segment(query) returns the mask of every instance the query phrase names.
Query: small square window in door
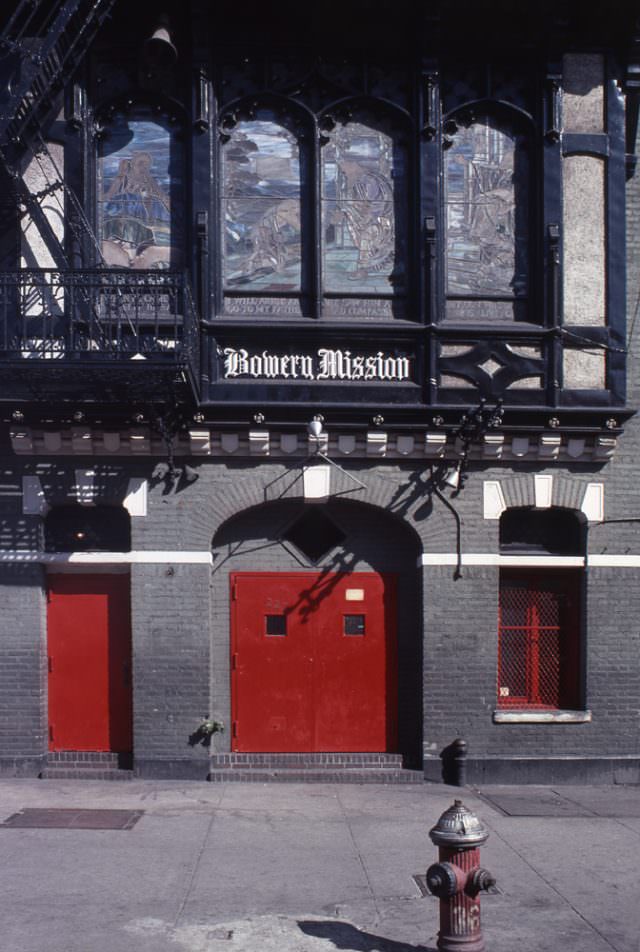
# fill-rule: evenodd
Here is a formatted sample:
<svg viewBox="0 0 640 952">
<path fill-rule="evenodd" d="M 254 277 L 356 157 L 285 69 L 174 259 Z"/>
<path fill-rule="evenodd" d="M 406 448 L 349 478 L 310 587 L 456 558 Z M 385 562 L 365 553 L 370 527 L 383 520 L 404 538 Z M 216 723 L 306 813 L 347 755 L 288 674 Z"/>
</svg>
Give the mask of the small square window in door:
<svg viewBox="0 0 640 952">
<path fill-rule="evenodd" d="M 265 632 L 267 636 L 285 637 L 287 633 L 287 619 L 285 614 L 269 614 L 265 616 Z"/>
<path fill-rule="evenodd" d="M 364 636 L 365 632 L 365 615 L 361 614 L 349 614 L 343 616 L 343 634 L 349 636 Z"/>
</svg>

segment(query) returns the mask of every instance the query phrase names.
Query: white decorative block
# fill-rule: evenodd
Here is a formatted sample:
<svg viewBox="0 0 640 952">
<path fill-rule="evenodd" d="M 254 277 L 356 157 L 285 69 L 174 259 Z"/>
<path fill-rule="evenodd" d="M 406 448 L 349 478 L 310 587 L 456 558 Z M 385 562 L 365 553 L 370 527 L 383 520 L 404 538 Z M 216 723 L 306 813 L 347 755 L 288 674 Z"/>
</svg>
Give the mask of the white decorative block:
<svg viewBox="0 0 640 952">
<path fill-rule="evenodd" d="M 265 456 L 269 455 L 270 448 L 269 441 L 269 431 L 250 431 L 248 435 L 250 453 L 253 455 L 261 455 Z"/>
<path fill-rule="evenodd" d="M 581 510 L 587 518 L 589 522 L 602 522 L 604 518 L 604 483 L 589 483 L 586 488 L 581 505 Z"/>
<path fill-rule="evenodd" d="M 447 438 L 446 433 L 426 433 L 425 435 L 424 452 L 427 457 L 442 457 L 445 451 Z"/>
<path fill-rule="evenodd" d="M 526 437 L 513 437 L 511 446 L 512 454 L 517 457 L 523 457 L 528 454 L 530 446 L 530 440 Z"/>
<path fill-rule="evenodd" d="M 488 480 L 483 482 L 483 518 L 487 520 L 497 520 L 507 508 L 500 482 Z"/>
<path fill-rule="evenodd" d="M 95 504 L 95 489 L 94 482 L 95 472 L 92 470 L 75 470 L 75 490 L 77 502 L 81 505 L 86 506 L 91 506 Z"/>
<path fill-rule="evenodd" d="M 45 515 L 49 508 L 45 496 L 39 477 L 35 476 L 22 476 L 22 512 L 26 515 Z"/>
<path fill-rule="evenodd" d="M 402 455 L 408 455 L 412 453 L 415 447 L 415 438 L 410 435 L 401 435 L 397 437 L 396 444 L 396 451 Z"/>
<path fill-rule="evenodd" d="M 143 517 L 147 515 L 147 492 L 148 484 L 146 479 L 142 477 L 136 477 L 129 480 L 127 488 L 127 493 L 124 499 L 123 505 L 132 517 Z"/>
<path fill-rule="evenodd" d="M 612 457 L 615 452 L 617 444 L 617 437 L 597 436 L 594 445 L 594 458 L 599 459 L 607 459 Z"/>
<path fill-rule="evenodd" d="M 59 452 L 62 446 L 62 433 L 59 431 L 45 431 L 43 433 L 43 441 L 45 452 Z"/>
<path fill-rule="evenodd" d="M 71 444 L 74 453 L 82 455 L 93 455 L 93 449 L 92 433 L 90 427 L 73 427 L 71 430 Z"/>
<path fill-rule="evenodd" d="M 102 437 L 102 441 L 105 451 L 112 453 L 116 452 L 120 449 L 121 443 L 121 436 L 119 432 L 103 432 Z"/>
<path fill-rule="evenodd" d="M 287 454 L 293 454 L 298 448 L 298 438 L 297 434 L 281 434 L 280 439 L 280 447 L 282 451 Z"/>
<path fill-rule="evenodd" d="M 226 453 L 231 454 L 237 451 L 239 444 L 239 435 L 235 433 L 222 433 L 220 439 L 221 449 Z"/>
<path fill-rule="evenodd" d="M 535 508 L 550 508 L 552 504 L 553 482 L 553 475 L 537 474 L 534 477 Z"/>
<path fill-rule="evenodd" d="M 323 464 L 308 466 L 303 468 L 303 486 L 304 498 L 306 502 L 318 503 L 326 501 L 330 493 L 331 469 L 330 465 Z"/>
<path fill-rule="evenodd" d="M 366 451 L 367 455 L 382 456 L 386 455 L 388 439 L 387 433 L 376 431 L 368 431 L 366 438 Z"/>
<path fill-rule="evenodd" d="M 211 432 L 207 429 L 189 429 L 190 451 L 192 455 L 211 455 Z"/>
<path fill-rule="evenodd" d="M 150 453 L 150 438 L 149 431 L 145 428 L 139 428 L 137 429 L 131 429 L 129 433 L 129 440 L 130 448 L 133 453 Z"/>
<path fill-rule="evenodd" d="M 326 454 L 328 452 L 329 444 L 329 434 L 323 431 L 317 438 L 311 435 L 308 436 L 308 451 L 310 455 L 319 452 Z"/>
<path fill-rule="evenodd" d="M 576 459 L 584 454 L 586 442 L 584 438 L 572 438 L 568 440 L 567 449 L 567 455 L 571 458 Z"/>
<path fill-rule="evenodd" d="M 10 431 L 10 437 L 13 450 L 18 454 L 25 453 L 29 453 L 33 452 L 33 439 L 31 429 L 22 427 L 20 428 L 12 428 Z"/>
<path fill-rule="evenodd" d="M 501 458 L 503 451 L 505 438 L 503 434 L 485 434 L 483 438 L 482 451 L 483 457 L 496 459 Z"/>
<path fill-rule="evenodd" d="M 356 447 L 356 437 L 353 435 L 340 435 L 337 442 L 339 452 L 344 455 L 349 455 L 355 451 Z"/>
<path fill-rule="evenodd" d="M 554 459 L 558 457 L 560 451 L 562 439 L 560 434 L 542 434 L 539 439 L 538 454 L 540 458 L 550 459 Z"/>
</svg>

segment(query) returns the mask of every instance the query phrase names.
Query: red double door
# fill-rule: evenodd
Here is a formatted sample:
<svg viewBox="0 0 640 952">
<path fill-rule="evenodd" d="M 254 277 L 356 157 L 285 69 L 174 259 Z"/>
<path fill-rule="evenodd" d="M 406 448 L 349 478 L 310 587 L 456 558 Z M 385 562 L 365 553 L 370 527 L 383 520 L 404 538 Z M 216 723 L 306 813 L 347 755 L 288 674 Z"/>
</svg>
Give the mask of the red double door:
<svg viewBox="0 0 640 952">
<path fill-rule="evenodd" d="M 231 576 L 232 610 L 232 750 L 249 752 L 394 751 L 396 746 L 397 676 L 396 671 L 395 578 L 374 573 L 335 574 L 331 573 L 258 574 L 240 573 Z"/>
<path fill-rule="evenodd" d="M 130 752 L 132 748 L 131 630 L 130 617 L 130 587 L 128 575 L 49 575 L 47 620 L 48 634 L 49 750 Z"/>
</svg>

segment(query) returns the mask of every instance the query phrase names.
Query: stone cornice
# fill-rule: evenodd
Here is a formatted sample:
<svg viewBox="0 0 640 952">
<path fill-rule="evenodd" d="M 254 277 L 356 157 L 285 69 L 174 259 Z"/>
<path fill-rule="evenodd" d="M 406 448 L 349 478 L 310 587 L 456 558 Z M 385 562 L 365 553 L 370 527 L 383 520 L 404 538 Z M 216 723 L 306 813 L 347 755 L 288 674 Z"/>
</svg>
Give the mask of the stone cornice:
<svg viewBox="0 0 640 952">
<path fill-rule="evenodd" d="M 308 457 L 318 450 L 337 459 L 442 460 L 456 461 L 459 457 L 462 445 L 444 431 L 422 432 L 395 432 L 391 429 L 364 429 L 345 434 L 324 433 L 316 440 L 303 432 L 283 432 L 262 427 L 233 431 L 222 431 L 212 427 L 194 427 L 176 437 L 173 449 L 174 455 L 216 458 L 265 458 L 282 460 Z M 10 428 L 10 440 L 13 451 L 20 456 L 88 456 L 115 457 L 166 456 L 166 443 L 145 425 L 110 431 L 83 425 L 53 430 L 44 430 L 16 424 Z M 611 433 L 580 435 L 550 431 L 536 434 L 491 432 L 472 445 L 468 456 L 470 460 L 487 461 L 558 463 L 602 463 L 614 456 L 618 437 Z"/>
</svg>

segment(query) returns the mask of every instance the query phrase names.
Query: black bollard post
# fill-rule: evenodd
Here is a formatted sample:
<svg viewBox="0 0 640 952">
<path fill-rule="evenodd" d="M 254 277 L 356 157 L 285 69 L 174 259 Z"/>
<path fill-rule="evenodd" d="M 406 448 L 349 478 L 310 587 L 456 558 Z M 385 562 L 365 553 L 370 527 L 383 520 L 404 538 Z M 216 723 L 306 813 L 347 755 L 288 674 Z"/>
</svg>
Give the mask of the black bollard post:
<svg viewBox="0 0 640 952">
<path fill-rule="evenodd" d="M 458 786 L 466 786 L 466 762 L 468 747 L 466 741 L 461 738 L 457 738 L 442 751 L 441 755 L 443 766 L 443 781 L 449 785 Z"/>
</svg>

